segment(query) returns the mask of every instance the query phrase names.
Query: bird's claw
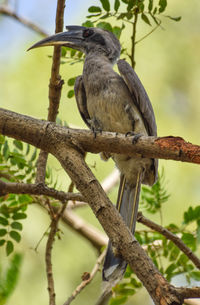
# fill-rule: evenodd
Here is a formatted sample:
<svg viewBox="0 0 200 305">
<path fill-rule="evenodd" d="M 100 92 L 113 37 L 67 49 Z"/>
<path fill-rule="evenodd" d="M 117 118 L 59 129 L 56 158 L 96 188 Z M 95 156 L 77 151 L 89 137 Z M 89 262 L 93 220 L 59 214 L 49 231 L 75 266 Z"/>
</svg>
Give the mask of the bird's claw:
<svg viewBox="0 0 200 305">
<path fill-rule="evenodd" d="M 142 134 L 136 134 L 133 136 L 132 143 L 132 144 L 136 144 L 137 143 L 139 138 L 143 136 Z"/>
</svg>

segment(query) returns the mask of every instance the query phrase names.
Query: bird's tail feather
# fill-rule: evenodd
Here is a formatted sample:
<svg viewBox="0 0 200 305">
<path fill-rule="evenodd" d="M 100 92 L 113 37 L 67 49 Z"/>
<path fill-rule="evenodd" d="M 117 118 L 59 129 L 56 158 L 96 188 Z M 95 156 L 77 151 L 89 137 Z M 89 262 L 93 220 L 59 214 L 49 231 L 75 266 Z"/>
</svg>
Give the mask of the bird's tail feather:
<svg viewBox="0 0 200 305">
<path fill-rule="evenodd" d="M 124 220 L 127 225 L 132 232 L 134 234 L 137 217 L 139 198 L 141 183 L 141 174 L 139 171 L 138 175 L 136 185 L 132 186 L 127 183 L 125 177 L 121 175 L 117 204 L 117 208 Z M 125 272 L 127 264 L 121 257 L 117 257 L 114 255 L 111 243 L 109 242 L 103 268 L 103 277 L 104 283 L 103 292 L 97 304 L 105 304 L 109 298 L 111 294 L 112 287 L 120 280 L 121 280 Z"/>
</svg>

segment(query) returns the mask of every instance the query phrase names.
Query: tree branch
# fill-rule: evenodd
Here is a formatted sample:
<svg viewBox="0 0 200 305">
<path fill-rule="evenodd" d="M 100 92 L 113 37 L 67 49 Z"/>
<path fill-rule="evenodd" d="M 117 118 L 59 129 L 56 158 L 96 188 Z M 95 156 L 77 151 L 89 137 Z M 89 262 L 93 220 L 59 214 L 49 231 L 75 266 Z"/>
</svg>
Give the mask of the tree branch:
<svg viewBox="0 0 200 305">
<path fill-rule="evenodd" d="M 85 272 L 82 277 L 82 281 L 80 285 L 77 286 L 77 287 L 72 294 L 63 305 L 67 305 L 71 304 L 71 303 L 77 296 L 92 280 L 96 274 L 99 270 L 99 268 L 105 256 L 106 252 L 106 250 L 104 250 L 100 256 L 98 258 L 94 267 L 91 272 L 92 273 Z"/>
<path fill-rule="evenodd" d="M 64 83 L 64 82 L 59 74 L 60 65 L 61 47 L 59 46 L 55 46 L 54 48 L 52 62 L 51 75 L 49 85 L 49 100 L 48 117 L 48 121 L 56 122 L 56 117 L 57 117 L 61 94 L 62 87 Z M 46 165 L 47 163 L 48 153 L 41 150 L 38 158 L 37 163 L 36 183 L 44 183 L 45 181 Z M 55 33 L 62 32 L 63 28 L 63 20 L 65 4 L 65 0 L 58 0 L 57 2 L 56 19 L 56 25 Z"/>
<path fill-rule="evenodd" d="M 42 184 L 33 184 L 19 183 L 5 182 L 1 180 L 0 181 L 0 196 L 11 193 L 16 194 L 24 194 L 39 195 L 43 195 L 50 196 L 64 203 L 65 202 L 69 200 L 73 200 L 84 201 L 84 199 L 82 195 L 78 193 L 73 193 L 69 192 L 67 193 L 50 188 Z"/>
<path fill-rule="evenodd" d="M 49 34 L 32 22 L 22 17 L 21 17 L 15 12 L 10 9 L 6 6 L 2 5 L 1 7 L 0 5 L 0 14 L 14 18 L 16 20 L 30 29 L 38 33 L 43 36 L 47 36 Z"/>
<path fill-rule="evenodd" d="M 91 131 L 85 130 L 71 129 L 56 125 L 53 123 L 39 120 L 0 108 L 0 132 L 5 135 L 21 140 L 51 153 L 59 144 L 61 142 L 67 147 L 75 147 L 82 151 L 88 151 L 94 153 L 98 153 L 102 151 L 116 153 L 122 153 L 126 152 L 127 155 L 132 155 L 140 157 L 153 158 L 168 159 L 185 162 L 200 164 L 200 146 L 192 144 L 179 137 L 171 137 L 173 136 L 159 138 L 143 136 L 139 138 L 137 142 L 133 144 L 133 137 L 127 137 L 122 134 L 117 134 L 110 132 L 102 132 L 102 134 L 98 134 L 94 139 L 94 135 Z"/>
<path fill-rule="evenodd" d="M 200 269 L 200 260 L 191 250 L 191 249 L 186 246 L 179 237 L 172 233 L 168 230 L 150 220 L 143 216 L 143 215 L 140 211 L 138 214 L 137 221 L 154 230 L 158 232 L 164 236 L 168 239 L 172 241 L 184 254 L 191 260 L 198 269 Z"/>
</svg>

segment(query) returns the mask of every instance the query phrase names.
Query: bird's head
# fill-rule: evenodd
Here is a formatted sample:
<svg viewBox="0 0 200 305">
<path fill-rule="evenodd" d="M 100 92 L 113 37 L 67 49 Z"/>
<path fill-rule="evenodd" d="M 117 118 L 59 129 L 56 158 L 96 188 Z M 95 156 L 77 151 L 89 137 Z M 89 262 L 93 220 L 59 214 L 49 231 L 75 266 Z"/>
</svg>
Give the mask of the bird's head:
<svg viewBox="0 0 200 305">
<path fill-rule="evenodd" d="M 89 28 L 81 26 L 66 26 L 67 31 L 55 34 L 44 39 L 31 46 L 28 50 L 39 47 L 46 46 L 66 46 L 71 48 L 77 50 L 81 51 L 87 55 L 92 53 L 97 55 L 97 56 L 102 54 L 108 58 L 112 62 L 116 61 L 120 54 L 121 47 L 119 42 L 115 35 L 108 31 L 98 28 Z"/>
</svg>

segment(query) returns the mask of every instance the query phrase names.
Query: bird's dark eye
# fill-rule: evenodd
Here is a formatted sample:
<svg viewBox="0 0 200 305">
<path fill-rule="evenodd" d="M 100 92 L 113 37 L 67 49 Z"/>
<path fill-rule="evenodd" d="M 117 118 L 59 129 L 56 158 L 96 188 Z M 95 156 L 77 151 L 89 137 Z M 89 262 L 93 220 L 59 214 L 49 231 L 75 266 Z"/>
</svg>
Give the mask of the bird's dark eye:
<svg viewBox="0 0 200 305">
<path fill-rule="evenodd" d="M 83 36 L 85 38 L 86 38 L 92 35 L 93 34 L 93 30 L 91 29 L 86 29 L 85 31 L 84 29 Z"/>
</svg>

